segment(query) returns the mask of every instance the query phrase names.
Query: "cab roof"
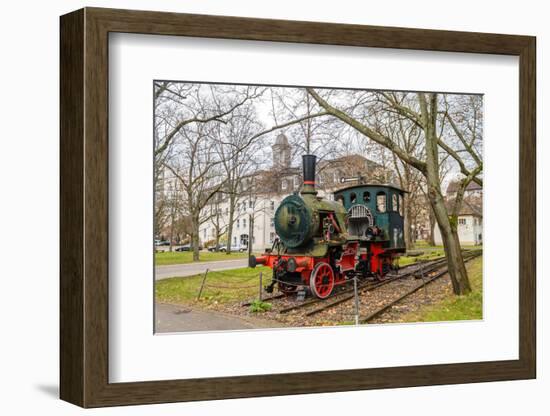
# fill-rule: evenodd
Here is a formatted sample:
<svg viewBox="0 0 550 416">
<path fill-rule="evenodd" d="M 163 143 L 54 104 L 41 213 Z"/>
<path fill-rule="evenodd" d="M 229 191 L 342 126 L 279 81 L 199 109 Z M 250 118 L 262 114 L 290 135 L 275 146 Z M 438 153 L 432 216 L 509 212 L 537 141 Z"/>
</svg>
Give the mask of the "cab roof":
<svg viewBox="0 0 550 416">
<path fill-rule="evenodd" d="M 393 184 L 385 184 L 371 183 L 369 184 L 363 184 L 355 185 L 344 188 L 342 188 L 333 192 L 335 194 L 336 194 L 354 189 L 367 188 L 374 188 L 372 187 L 381 188 L 391 188 L 403 193 L 408 193 L 410 192 L 406 191 L 399 187 Z"/>
</svg>

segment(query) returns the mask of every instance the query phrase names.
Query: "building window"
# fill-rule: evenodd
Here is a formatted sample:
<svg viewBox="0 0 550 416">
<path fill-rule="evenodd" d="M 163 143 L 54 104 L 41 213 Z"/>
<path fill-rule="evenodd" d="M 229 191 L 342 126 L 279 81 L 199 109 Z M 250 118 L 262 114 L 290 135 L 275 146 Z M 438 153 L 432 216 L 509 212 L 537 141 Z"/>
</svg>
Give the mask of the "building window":
<svg viewBox="0 0 550 416">
<path fill-rule="evenodd" d="M 274 218 L 273 216 L 270 220 L 270 227 L 274 227 Z"/>
<path fill-rule="evenodd" d="M 299 186 L 299 178 L 296 176 L 293 177 L 294 184 L 294 188 L 298 188 Z"/>
<path fill-rule="evenodd" d="M 287 188 L 287 182 L 286 180 L 282 180 L 281 184 L 281 188 L 282 190 L 286 190 Z"/>
<path fill-rule="evenodd" d="M 246 219 L 243 219 L 242 222 L 243 228 L 246 228 Z"/>
<path fill-rule="evenodd" d="M 377 211 L 382 213 L 385 212 L 386 212 L 386 194 L 383 192 L 378 192 L 376 198 Z"/>
<path fill-rule="evenodd" d="M 240 219 L 237 219 L 236 222 L 236 227 L 239 228 L 240 226 Z"/>
<path fill-rule="evenodd" d="M 397 212 L 398 210 L 398 198 L 396 193 L 392 194 L 392 210 L 393 212 Z"/>
<path fill-rule="evenodd" d="M 404 214 L 404 200 L 403 195 L 400 194 L 399 197 L 399 212 L 402 217 Z"/>
<path fill-rule="evenodd" d="M 270 209 L 273 211 L 275 208 L 275 201 L 270 201 Z"/>
<path fill-rule="evenodd" d="M 273 242 L 275 238 L 275 234 L 274 232 L 270 232 L 269 237 L 269 242 L 272 243 L 273 243 Z"/>
<path fill-rule="evenodd" d="M 366 191 L 364 192 L 363 193 L 363 201 L 367 203 L 370 202 L 370 192 Z"/>
<path fill-rule="evenodd" d="M 355 193 L 353 192 L 351 193 L 350 194 L 350 203 L 352 204 L 356 203 L 357 197 Z"/>
<path fill-rule="evenodd" d="M 206 239 L 207 233 L 207 229 L 204 229 L 203 232 L 203 238 Z"/>
<path fill-rule="evenodd" d="M 229 207 L 226 207 L 225 212 L 226 215 L 230 214 L 229 213 Z"/>
<path fill-rule="evenodd" d="M 251 200 L 249 200 L 249 208 L 253 208 L 253 201 Z"/>
<path fill-rule="evenodd" d="M 458 220 L 458 224 L 461 225 L 466 225 L 466 219 L 464 218 L 459 218 Z"/>
<path fill-rule="evenodd" d="M 237 243 L 237 239 L 234 235 L 233 240 L 233 244 L 235 247 Z"/>
</svg>

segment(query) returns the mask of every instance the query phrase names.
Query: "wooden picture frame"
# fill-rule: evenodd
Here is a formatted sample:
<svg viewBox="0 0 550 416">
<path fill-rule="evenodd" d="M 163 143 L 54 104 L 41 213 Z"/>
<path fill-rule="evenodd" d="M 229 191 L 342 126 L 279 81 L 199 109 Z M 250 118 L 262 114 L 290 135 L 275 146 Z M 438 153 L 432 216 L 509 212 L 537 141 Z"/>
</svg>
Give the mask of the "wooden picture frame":
<svg viewBox="0 0 550 416">
<path fill-rule="evenodd" d="M 60 120 L 61 147 L 60 284 L 60 395 L 62 399 L 83 407 L 91 407 L 344 391 L 536 378 L 536 164 L 535 140 L 536 116 L 535 64 L 536 42 L 534 37 L 509 35 L 427 30 L 261 19 L 92 8 L 85 8 L 60 17 L 60 63 L 61 67 Z M 508 55 L 518 56 L 520 69 L 519 94 L 520 207 L 519 284 L 519 359 L 515 360 L 348 370 L 124 383 L 109 383 L 108 374 L 108 115 L 108 36 L 110 32 L 286 42 Z"/>
</svg>

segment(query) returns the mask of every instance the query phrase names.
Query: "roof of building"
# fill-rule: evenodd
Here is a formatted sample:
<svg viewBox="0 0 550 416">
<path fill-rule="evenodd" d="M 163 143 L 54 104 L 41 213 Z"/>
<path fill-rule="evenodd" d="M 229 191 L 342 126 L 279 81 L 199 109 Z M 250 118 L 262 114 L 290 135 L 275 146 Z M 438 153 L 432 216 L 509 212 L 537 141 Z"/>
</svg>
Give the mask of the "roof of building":
<svg viewBox="0 0 550 416">
<path fill-rule="evenodd" d="M 460 185 L 460 181 L 454 181 L 450 182 L 447 188 L 447 194 L 454 193 L 458 191 Z M 467 185 L 466 190 L 469 191 L 473 191 L 480 190 L 484 189 L 480 185 L 473 181 L 472 181 Z"/>
<path fill-rule="evenodd" d="M 466 216 L 470 215 L 472 216 L 483 217 L 483 203 L 482 198 L 473 196 L 464 197 L 458 216 Z M 455 198 L 451 198 L 446 201 L 446 205 L 450 214 L 454 206 Z"/>
</svg>

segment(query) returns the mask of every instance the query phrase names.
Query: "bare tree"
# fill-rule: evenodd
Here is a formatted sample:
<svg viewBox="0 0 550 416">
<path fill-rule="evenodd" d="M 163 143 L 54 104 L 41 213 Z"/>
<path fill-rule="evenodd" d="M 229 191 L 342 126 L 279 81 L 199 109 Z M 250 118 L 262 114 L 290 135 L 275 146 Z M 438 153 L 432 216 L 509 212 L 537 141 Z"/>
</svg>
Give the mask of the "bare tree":
<svg viewBox="0 0 550 416">
<path fill-rule="evenodd" d="M 324 113 L 318 111 L 318 106 L 314 99 L 303 88 L 270 88 L 272 107 L 271 115 L 276 124 L 288 123 L 288 127 L 285 130 L 293 150 L 293 156 L 305 154 L 315 154 L 319 162 L 328 158 L 332 158 L 346 154 L 344 142 L 346 142 L 345 134 L 347 127 L 332 117 L 323 117 Z M 322 170 L 323 164 L 319 163 L 319 174 Z"/>
<path fill-rule="evenodd" d="M 216 151 L 221 162 L 225 178 L 224 186 L 220 190 L 228 205 L 227 236 L 227 254 L 231 254 L 233 228 L 236 218 L 236 210 L 241 201 L 246 198 L 251 199 L 252 185 L 251 176 L 261 163 L 260 156 L 262 134 L 265 130 L 258 118 L 253 105 L 249 103 L 233 111 L 232 118 L 224 125 L 219 125 L 216 130 L 219 137 L 216 144 Z"/>
<path fill-rule="evenodd" d="M 481 185 L 480 179 L 483 168 L 482 156 L 483 116 L 483 109 L 481 96 L 470 95 L 466 96 L 457 96 L 445 97 L 443 114 L 450 127 L 451 132 L 447 133 L 447 137 L 451 137 L 455 136 L 455 146 L 448 146 L 451 148 L 461 149 L 457 151 L 450 151 L 446 149 L 450 154 L 460 155 L 461 170 L 463 177 L 459 180 L 458 187 L 451 211 L 451 221 L 454 225 L 453 230 L 457 230 L 458 215 L 462 206 L 465 192 L 469 184 L 474 181 Z M 464 172 L 469 169 L 470 173 Z M 459 157 L 452 156 L 456 159 Z"/>
<path fill-rule="evenodd" d="M 205 209 L 215 195 L 224 186 L 224 181 L 220 179 L 220 161 L 212 150 L 213 144 L 211 125 L 203 123 L 188 126 L 179 133 L 180 138 L 177 148 L 172 156 L 165 164 L 166 168 L 173 174 L 181 184 L 183 205 L 191 220 L 191 243 L 193 250 L 193 261 L 199 261 L 199 226 L 208 220 Z"/>
<path fill-rule="evenodd" d="M 211 131 L 214 124 L 225 124 L 234 111 L 249 101 L 261 96 L 265 88 L 251 86 L 247 87 L 184 83 L 164 81 L 155 81 L 154 86 L 154 130 L 155 184 L 160 183 L 166 169 L 174 166 L 174 155 L 178 155 L 193 153 L 191 143 L 194 137 L 200 138 L 201 144 L 196 147 L 200 148 L 206 140 L 207 130 Z M 158 201 L 155 212 L 155 224 L 159 225 L 164 214 L 165 203 Z M 194 258 L 198 256 L 198 243 L 194 252 Z M 196 182 L 187 177 L 187 184 Z M 198 216 L 189 214 L 195 220 Z"/>
<path fill-rule="evenodd" d="M 443 118 L 439 110 L 442 97 L 434 93 L 420 93 L 414 94 L 378 92 L 362 93 L 354 101 L 345 105 L 332 104 L 313 88 L 307 88 L 308 93 L 315 99 L 321 108 L 375 142 L 387 148 L 403 162 L 414 168 L 423 175 L 426 181 L 428 198 L 441 232 L 453 288 L 455 294 L 465 294 L 471 291 L 470 285 L 463 259 L 455 223 L 451 220 L 441 188 L 440 169 L 441 162 L 440 150 L 445 151 L 457 164 L 460 171 L 465 177 L 463 183 L 474 181 L 482 185 L 481 175 L 482 167 L 481 163 L 470 169 L 460 152 L 452 148 L 442 137 L 445 121 L 451 116 L 448 111 Z M 383 120 L 394 117 L 402 118 L 415 125 L 421 130 L 425 149 L 423 157 L 410 153 L 385 133 L 381 126 Z"/>
<path fill-rule="evenodd" d="M 415 235 L 414 231 L 416 219 L 423 207 L 424 198 L 419 198 L 426 186 L 426 182 L 424 176 L 417 170 L 407 163 L 397 157 L 395 153 L 390 151 L 393 168 L 396 173 L 400 187 L 406 191 L 403 200 L 404 206 L 400 208 L 404 218 L 404 238 L 407 250 L 414 247 Z M 424 150 L 421 138 L 421 131 L 414 123 L 408 123 L 401 118 L 397 119 L 383 126 L 386 135 L 401 147 L 408 153 L 420 158 Z"/>
</svg>

